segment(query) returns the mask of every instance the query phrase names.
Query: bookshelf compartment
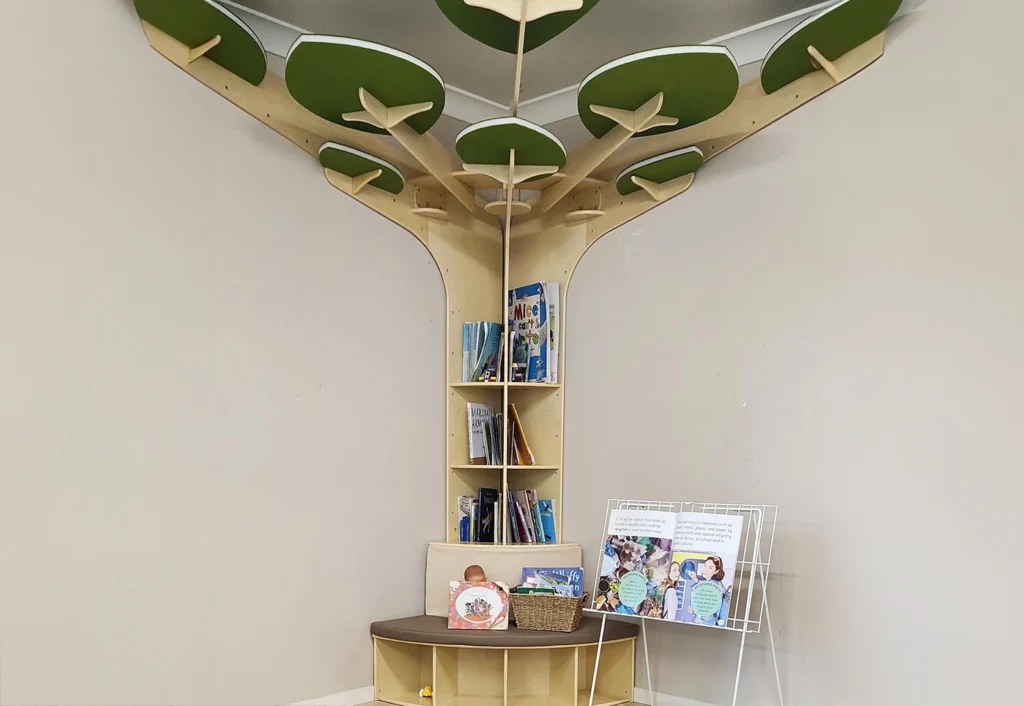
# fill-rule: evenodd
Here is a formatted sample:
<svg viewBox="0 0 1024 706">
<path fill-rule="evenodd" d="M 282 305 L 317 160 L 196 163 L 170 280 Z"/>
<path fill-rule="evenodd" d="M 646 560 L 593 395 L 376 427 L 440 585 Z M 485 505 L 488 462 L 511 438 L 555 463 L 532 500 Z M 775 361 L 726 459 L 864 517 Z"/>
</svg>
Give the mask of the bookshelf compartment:
<svg viewBox="0 0 1024 706">
<path fill-rule="evenodd" d="M 575 675 L 576 648 L 569 647 L 557 649 L 524 649 L 508 650 L 508 706 L 573 706 L 576 690 Z"/>
<path fill-rule="evenodd" d="M 429 646 L 381 639 L 374 639 L 374 681 L 376 700 L 403 706 L 428 706 L 432 700 L 419 698 L 418 692 L 425 685 L 433 682 L 433 647 Z"/>
<path fill-rule="evenodd" d="M 503 706 L 505 679 L 505 649 L 481 649 L 450 647 L 436 647 L 436 670 L 433 699 L 436 706 Z"/>
<path fill-rule="evenodd" d="M 497 489 L 500 493 L 503 487 L 503 467 L 476 466 L 475 465 L 452 467 L 448 473 L 448 507 L 447 542 L 459 542 L 459 497 L 466 495 L 477 496 L 480 487 Z"/>
<path fill-rule="evenodd" d="M 540 389 L 530 389 L 533 385 L 509 389 L 509 403 L 514 404 L 535 460 L 539 466 L 560 466 L 562 462 L 562 393 L 558 387 L 544 387 Z"/>
<path fill-rule="evenodd" d="M 608 706 L 632 701 L 634 680 L 634 644 L 631 639 L 613 642 L 607 642 L 602 647 L 600 664 L 594 697 L 594 706 Z M 577 665 L 578 704 L 587 704 L 589 700 L 598 645 L 579 646 Z"/>
</svg>

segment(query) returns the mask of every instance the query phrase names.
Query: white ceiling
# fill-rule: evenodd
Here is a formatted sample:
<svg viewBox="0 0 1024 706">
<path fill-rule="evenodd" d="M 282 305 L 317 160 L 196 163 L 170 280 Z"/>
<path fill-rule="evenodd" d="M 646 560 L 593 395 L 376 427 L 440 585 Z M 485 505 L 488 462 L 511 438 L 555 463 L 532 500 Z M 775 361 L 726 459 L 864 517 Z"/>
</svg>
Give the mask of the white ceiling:
<svg viewBox="0 0 1024 706">
<path fill-rule="evenodd" d="M 525 56 L 522 99 L 519 116 L 548 127 L 568 148 L 587 135 L 576 114 L 575 87 L 590 71 L 620 56 L 660 46 L 713 42 L 727 45 L 741 66 L 741 80 L 755 78 L 760 62 L 774 42 L 809 15 L 840 0 L 601 0 L 594 9 L 561 35 Z M 268 51 L 271 69 L 282 73 L 284 55 L 297 36 L 307 32 L 347 36 L 377 42 L 406 51 L 431 64 L 445 80 L 447 92 L 444 114 L 432 131 L 451 149 L 456 134 L 467 124 L 508 114 L 514 75 L 514 57 L 477 42 L 451 25 L 433 0 L 219 0 L 237 11 L 260 37 Z M 904 0 L 900 14 L 913 10 L 926 0 Z"/>
<path fill-rule="evenodd" d="M 823 0 L 603 0 L 578 23 L 547 44 L 527 54 L 524 60 L 523 100 L 535 98 L 578 84 L 590 71 L 611 60 L 630 53 L 661 46 L 702 43 L 819 4 Z M 437 70 L 448 85 L 506 106 L 511 101 L 515 57 L 480 44 L 451 25 L 433 0 L 234 0 L 236 4 L 310 32 L 348 36 L 386 44 L 418 56 Z"/>
</svg>

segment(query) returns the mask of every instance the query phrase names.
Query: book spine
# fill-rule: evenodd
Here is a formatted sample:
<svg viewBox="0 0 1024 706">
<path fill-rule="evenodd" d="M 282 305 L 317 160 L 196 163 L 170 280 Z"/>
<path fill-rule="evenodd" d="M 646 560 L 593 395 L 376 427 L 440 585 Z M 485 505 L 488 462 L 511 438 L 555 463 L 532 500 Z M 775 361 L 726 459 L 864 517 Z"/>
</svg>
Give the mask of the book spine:
<svg viewBox="0 0 1024 706">
<path fill-rule="evenodd" d="M 463 340 L 462 363 L 462 382 L 470 382 L 470 336 L 471 324 L 467 321 L 463 326 Z"/>
<path fill-rule="evenodd" d="M 517 514 L 515 510 L 514 492 L 507 493 L 508 507 L 509 528 L 513 543 L 521 543 Z"/>
<path fill-rule="evenodd" d="M 537 543 L 546 543 L 545 536 L 543 529 L 542 519 L 540 515 L 539 504 L 536 490 L 529 490 L 527 493 L 530 505 L 531 514 L 536 532 L 536 539 Z"/>
</svg>

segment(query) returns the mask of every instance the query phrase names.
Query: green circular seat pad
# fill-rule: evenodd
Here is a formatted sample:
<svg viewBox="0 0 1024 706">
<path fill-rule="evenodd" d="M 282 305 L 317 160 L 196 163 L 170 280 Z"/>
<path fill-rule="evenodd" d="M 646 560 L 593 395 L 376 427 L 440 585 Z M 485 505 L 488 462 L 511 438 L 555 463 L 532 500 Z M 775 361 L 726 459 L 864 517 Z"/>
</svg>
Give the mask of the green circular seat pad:
<svg viewBox="0 0 1024 706">
<path fill-rule="evenodd" d="M 350 38 L 322 35 L 303 35 L 297 39 L 288 52 L 285 71 L 286 85 L 293 98 L 307 109 L 326 120 L 365 132 L 387 134 L 387 130 L 366 123 L 343 120 L 342 114 L 364 111 L 359 98 L 359 88 L 364 88 L 387 108 L 430 101 L 434 104 L 431 109 L 408 118 L 406 123 L 421 135 L 429 130 L 441 115 L 445 104 L 445 86 L 439 74 L 423 61 L 387 46 Z"/>
<path fill-rule="evenodd" d="M 660 115 L 678 118 L 677 125 L 658 127 L 639 134 L 646 136 L 685 128 L 704 121 L 725 110 L 735 99 L 739 86 L 738 68 L 732 54 L 724 47 L 698 45 L 657 49 L 634 54 L 609 63 L 590 74 L 579 87 L 577 98 L 579 115 L 586 128 L 596 137 L 601 137 L 616 125 L 612 120 L 591 112 L 590 105 L 596 105 L 627 110 L 636 110 L 660 92 L 665 95 Z"/>
<path fill-rule="evenodd" d="M 769 94 L 818 69 L 814 64 L 806 48 L 813 45 L 826 59 L 833 61 L 884 31 L 901 5 L 902 0 L 845 0 L 798 24 L 778 41 L 768 53 L 762 65 L 760 76 L 762 87 Z"/>
<path fill-rule="evenodd" d="M 196 48 L 220 34 L 221 42 L 204 55 L 227 70 L 253 85 L 259 85 L 264 80 L 267 70 L 266 52 L 258 37 L 242 20 L 218 3 L 211 0 L 135 0 L 136 10 L 140 18 L 191 48 Z"/>
<path fill-rule="evenodd" d="M 435 0 L 438 6 L 452 24 L 466 34 L 486 45 L 505 52 L 515 54 L 518 50 L 519 23 L 493 11 L 483 8 L 466 5 L 464 0 Z M 580 10 L 559 12 L 538 19 L 528 23 L 524 40 L 524 52 L 528 52 L 546 43 L 569 28 L 585 15 L 597 4 L 600 0 L 584 0 Z"/>
<path fill-rule="evenodd" d="M 515 163 L 519 165 L 541 166 L 561 168 L 566 164 L 566 152 L 560 141 L 544 128 L 516 117 L 490 119 L 467 127 L 456 137 L 456 152 L 463 162 L 469 164 L 506 165 L 510 162 L 510 150 L 515 149 Z"/>
<path fill-rule="evenodd" d="M 625 196 L 640 190 L 639 186 L 632 181 L 633 176 L 660 184 L 695 172 L 703 165 L 703 153 L 698 147 L 692 146 L 652 157 L 637 163 L 625 169 L 617 178 L 616 185 L 619 194 Z"/>
<path fill-rule="evenodd" d="M 347 146 L 336 143 L 328 142 L 321 146 L 319 153 L 319 160 L 322 166 L 350 177 L 356 177 L 378 169 L 382 169 L 382 174 L 369 184 L 392 194 L 400 194 L 404 187 L 404 178 L 399 169 L 387 162 L 375 156 Z"/>
</svg>

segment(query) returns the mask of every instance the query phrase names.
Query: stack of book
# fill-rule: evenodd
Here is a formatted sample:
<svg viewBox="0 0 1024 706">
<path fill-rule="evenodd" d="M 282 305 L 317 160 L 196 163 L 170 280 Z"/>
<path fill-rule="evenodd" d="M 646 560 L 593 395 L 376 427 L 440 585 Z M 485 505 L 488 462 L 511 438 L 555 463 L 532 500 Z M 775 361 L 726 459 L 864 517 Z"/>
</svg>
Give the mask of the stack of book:
<svg viewBox="0 0 1024 706">
<path fill-rule="evenodd" d="M 514 466 L 535 466 L 535 458 L 529 446 L 525 432 L 514 404 L 510 404 L 507 418 L 501 414 L 495 414 L 494 408 L 490 404 L 482 403 L 467 403 L 469 461 L 470 465 L 484 465 L 499 466 L 503 465 L 503 449 L 498 443 L 502 435 L 501 430 L 505 428 L 505 436 L 509 451 L 508 464 Z"/>
<path fill-rule="evenodd" d="M 530 489 L 510 492 L 508 500 L 509 510 L 509 535 L 508 539 L 509 543 L 539 544 L 556 543 L 554 500 L 538 499 L 537 490 Z"/>
<path fill-rule="evenodd" d="M 468 426 L 469 461 L 470 465 L 481 465 L 502 466 L 503 450 L 499 442 L 502 437 L 500 430 L 503 426 L 502 415 L 496 415 L 491 405 L 482 403 L 467 403 Z"/>
<path fill-rule="evenodd" d="M 544 544 L 557 543 L 554 500 L 539 499 L 536 489 L 510 491 L 506 503 L 502 498 L 502 494 L 498 489 L 481 487 L 475 495 L 460 496 L 458 504 L 459 512 L 459 542 L 496 543 L 501 542 L 504 519 L 508 519 L 508 535 L 504 538 L 507 543 Z"/>
<path fill-rule="evenodd" d="M 463 337 L 462 382 L 482 382 L 499 381 L 501 377 L 501 364 L 504 347 L 503 328 L 501 324 L 492 322 L 466 322 L 463 327 Z"/>
<path fill-rule="evenodd" d="M 510 336 L 511 364 L 509 381 L 514 382 L 557 383 L 559 348 L 559 284 L 555 282 L 538 282 L 511 290 L 508 294 L 508 317 Z"/>
</svg>

